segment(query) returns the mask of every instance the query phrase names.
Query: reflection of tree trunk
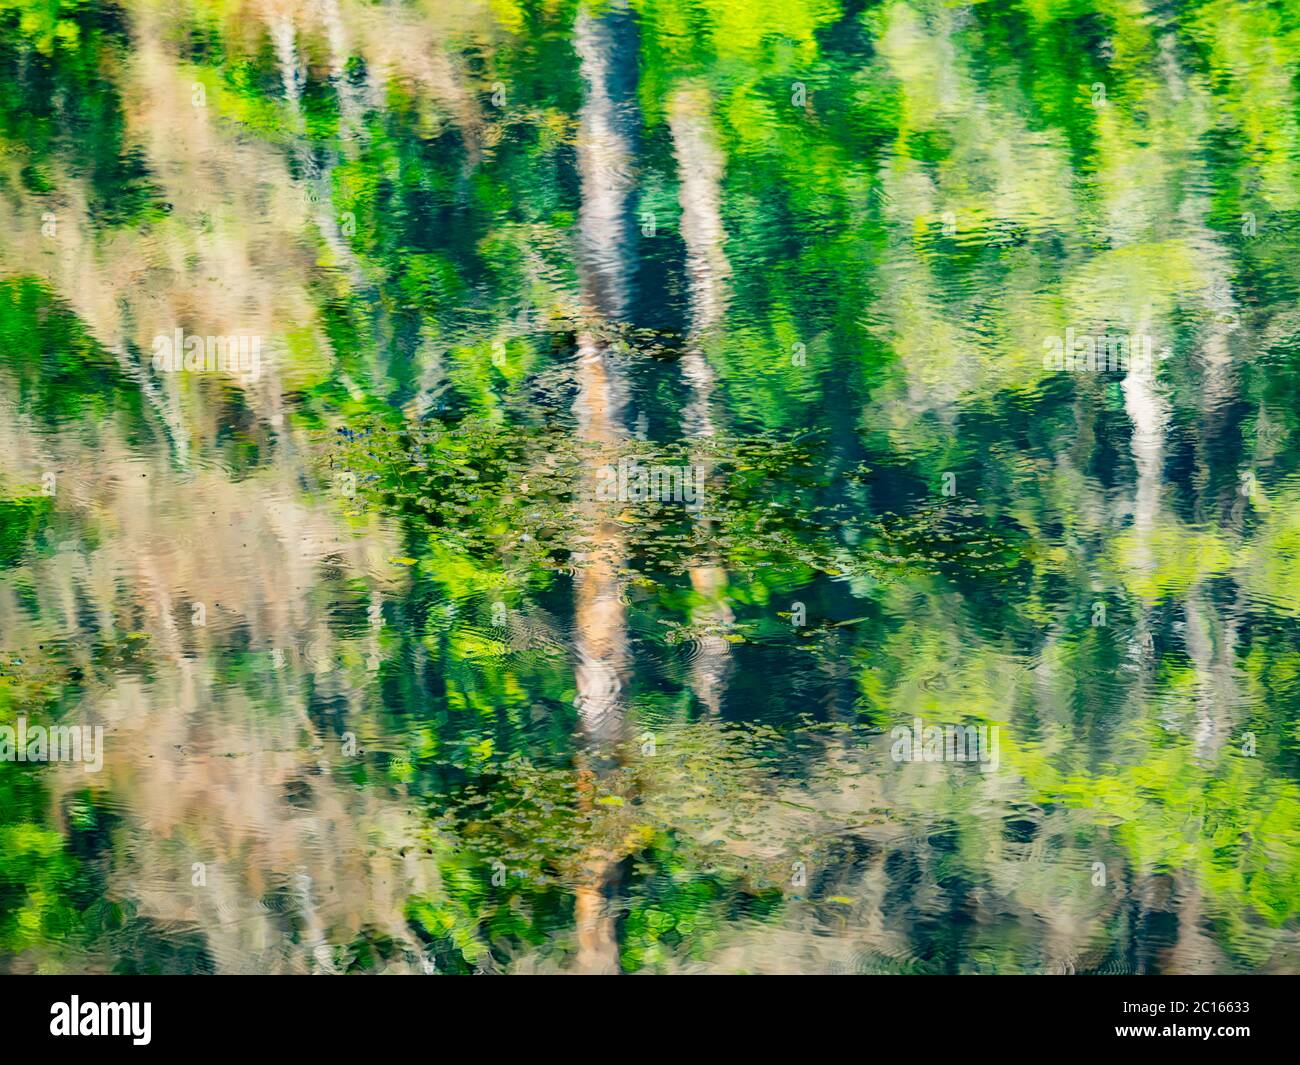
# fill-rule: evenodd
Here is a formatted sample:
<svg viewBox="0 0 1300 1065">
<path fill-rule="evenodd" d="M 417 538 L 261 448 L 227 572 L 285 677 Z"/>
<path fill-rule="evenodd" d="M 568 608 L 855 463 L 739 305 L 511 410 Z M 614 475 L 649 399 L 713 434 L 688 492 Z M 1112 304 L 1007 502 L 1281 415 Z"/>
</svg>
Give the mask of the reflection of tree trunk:
<svg viewBox="0 0 1300 1065">
<path fill-rule="evenodd" d="M 1189 592 L 1186 607 L 1188 652 L 1196 667 L 1198 719 L 1195 738 L 1197 759 L 1216 759 L 1232 728 L 1232 711 L 1239 701 L 1236 672 L 1236 635 L 1240 617 L 1239 600 L 1225 613 L 1210 595 L 1197 588 Z M 1201 239 L 1208 245 L 1205 253 L 1213 268 L 1207 303 L 1216 317 L 1199 346 L 1202 366 L 1200 437 L 1200 464 L 1207 483 L 1213 485 L 1212 466 L 1215 440 L 1222 431 L 1229 412 L 1237 399 L 1239 377 L 1230 336 L 1237 323 L 1237 308 L 1228 292 L 1229 267 L 1225 256 L 1215 247 L 1213 237 L 1207 230 Z M 1245 500 L 1233 483 L 1230 489 L 1233 503 L 1223 515 L 1222 496 L 1208 493 L 1198 499 L 1198 521 L 1214 521 L 1239 536 L 1243 535 Z"/>
<path fill-rule="evenodd" d="M 1134 361 L 1122 384 L 1126 411 L 1132 425 L 1131 449 L 1136 469 L 1133 524 L 1136 568 L 1146 578 L 1156 567 L 1152 541 L 1158 523 L 1163 475 L 1163 453 L 1167 406 L 1159 391 L 1155 366 L 1140 367 Z M 1139 914 L 1135 935 L 1138 941 L 1135 958 L 1138 974 L 1146 972 L 1151 960 L 1143 946 L 1153 914 L 1163 911 L 1161 878 L 1146 872 L 1138 872 L 1133 895 Z M 1150 624 L 1151 602 L 1145 598 L 1138 606 L 1135 622 L 1136 651 L 1142 666 L 1138 688 L 1139 705 L 1145 706 L 1148 695 L 1147 688 L 1155 669 L 1155 653 Z M 1151 325 L 1144 320 L 1137 330 L 1137 336 L 1149 335 Z"/>
<path fill-rule="evenodd" d="M 584 517 L 589 531 L 576 574 L 575 637 L 577 664 L 577 702 L 581 727 L 590 740 L 601 745 L 617 742 L 622 732 L 621 688 L 626 656 L 626 621 L 618 573 L 624 547 L 620 531 L 609 508 L 596 502 L 595 467 L 618 460 L 614 457 L 620 433 L 615 417 L 617 407 L 611 370 L 599 345 L 588 333 L 580 337 L 577 364 L 579 392 L 575 405 L 581 439 L 594 446 L 583 496 Z"/>
<path fill-rule="evenodd" d="M 1216 758 L 1231 730 L 1231 711 L 1239 699 L 1235 672 L 1236 619 L 1225 619 L 1213 602 L 1196 589 L 1189 593 L 1185 609 L 1187 651 L 1195 667 L 1197 682 L 1197 723 L 1194 736 L 1196 757 L 1201 760 Z"/>
<path fill-rule="evenodd" d="M 1154 366 L 1140 368 L 1134 361 L 1122 384 L 1126 409 L 1133 427 L 1131 447 L 1137 474 L 1134 502 L 1135 565 L 1144 577 L 1152 573 L 1156 564 L 1153 552 L 1152 539 L 1158 522 L 1163 471 L 1164 432 L 1168 414 L 1167 405 L 1159 390 Z M 1138 706 L 1145 706 L 1148 686 L 1154 673 L 1156 654 L 1150 624 L 1151 603 L 1145 599 L 1137 607 L 1132 651 L 1141 665 L 1137 690 Z M 1137 331 L 1137 335 L 1149 335 L 1150 324 L 1143 321 Z"/>
<path fill-rule="evenodd" d="M 710 96 L 702 86 L 680 87 L 671 98 L 668 115 L 680 177 L 679 201 L 682 209 L 681 229 L 686 248 L 690 288 L 693 338 L 698 339 L 719 324 L 726 310 L 727 286 L 732 271 L 722 246 L 727 236 L 721 218 L 721 183 L 725 163 L 710 116 Z M 712 375 L 706 362 L 700 370 L 685 370 L 694 388 L 711 388 Z M 695 430 L 706 434 L 712 431 L 706 408 L 696 415 L 703 424 Z M 689 352 L 702 362 L 697 348 Z M 707 391 L 697 399 L 708 400 Z"/>
<path fill-rule="evenodd" d="M 339 8 L 339 0 L 321 0 L 320 7 L 322 19 L 325 25 L 330 46 L 330 79 L 336 91 L 340 109 L 340 134 L 345 140 L 354 136 L 363 128 L 364 104 L 360 94 L 348 78 L 347 63 L 351 53 L 347 32 Z"/>
<path fill-rule="evenodd" d="M 1125 407 L 1133 427 L 1131 446 L 1137 474 L 1134 508 L 1134 530 L 1137 541 L 1138 566 L 1148 574 L 1154 567 L 1151 540 L 1158 518 L 1163 467 L 1164 430 L 1168 415 L 1166 403 L 1159 392 L 1154 366 L 1139 368 L 1135 360 L 1123 382 Z M 1149 334 L 1149 323 L 1142 323 L 1136 332 L 1140 336 Z"/>
<path fill-rule="evenodd" d="M 334 159 L 327 160 L 322 168 L 306 141 L 301 101 L 301 74 L 297 49 L 297 32 L 293 16 L 286 11 L 272 9 L 267 15 L 270 35 L 274 45 L 286 102 L 292 115 L 296 136 L 294 152 L 296 167 L 301 177 L 303 192 L 316 227 L 338 263 L 346 268 L 354 285 L 364 287 L 365 281 L 351 248 L 344 239 L 336 218 L 333 202 L 332 172 L 336 164 Z M 331 46 L 331 76 L 344 120 L 355 120 L 357 115 L 356 101 L 344 74 L 346 62 L 346 43 L 335 0 L 330 0 L 323 10 Z"/>
<path fill-rule="evenodd" d="M 681 230 L 686 247 L 691 296 L 691 335 L 680 365 L 692 392 L 683 416 L 685 431 L 694 438 L 707 438 L 716 434 L 712 414 L 714 372 L 700 349 L 701 339 L 718 324 L 724 313 L 730 267 L 722 247 L 725 236 L 720 210 L 720 186 L 724 162 L 709 116 L 709 96 L 702 87 L 683 87 L 670 100 L 669 117 L 680 177 Z M 733 615 L 725 600 L 727 573 L 719 564 L 693 565 L 690 570 L 691 585 L 703 603 L 693 612 L 693 620 L 705 630 L 698 638 L 692 669 L 692 685 L 699 702 L 712 714 L 720 710 L 729 664 L 729 644 L 719 631 L 731 626 Z M 708 484 L 709 467 L 697 457 L 692 461 L 703 473 L 702 482 Z"/>
<path fill-rule="evenodd" d="M 618 319 L 625 315 L 631 295 L 630 269 L 632 167 L 634 162 L 632 85 L 622 81 L 629 65 L 636 67 L 636 30 L 623 2 L 615 2 L 598 20 L 583 10 L 575 20 L 574 41 L 589 92 L 580 112 L 577 148 L 582 194 L 578 230 L 580 279 L 586 308 L 601 318 Z"/>
<path fill-rule="evenodd" d="M 579 335 L 576 368 L 578 395 L 573 406 L 580 438 L 589 448 L 588 476 L 581 493 L 586 541 L 575 555 L 575 636 L 577 705 L 580 724 L 598 777 L 610 746 L 621 740 L 624 724 L 621 693 L 626 664 L 626 620 L 619 573 L 625 547 L 611 507 L 596 500 L 597 468 L 618 462 L 617 448 L 624 435 L 620 421 L 623 386 L 605 345 L 586 329 Z M 615 84 L 618 63 L 635 62 L 635 42 L 624 6 L 619 3 L 597 21 L 583 9 L 575 22 L 574 38 L 588 92 L 581 114 L 577 148 L 582 190 L 578 263 L 585 311 L 601 318 L 618 318 L 625 310 L 629 297 L 627 252 L 632 149 L 627 120 L 628 100 L 621 98 Z M 575 919 L 578 944 L 576 969 L 588 973 L 618 972 L 618 954 L 613 915 L 605 895 L 616 866 L 606 853 L 592 852 L 582 860 L 575 889 Z M 585 805 L 592 803 L 595 780 L 585 772 L 579 800 Z M 624 53 L 630 35 L 634 46 L 630 57 Z"/>
</svg>

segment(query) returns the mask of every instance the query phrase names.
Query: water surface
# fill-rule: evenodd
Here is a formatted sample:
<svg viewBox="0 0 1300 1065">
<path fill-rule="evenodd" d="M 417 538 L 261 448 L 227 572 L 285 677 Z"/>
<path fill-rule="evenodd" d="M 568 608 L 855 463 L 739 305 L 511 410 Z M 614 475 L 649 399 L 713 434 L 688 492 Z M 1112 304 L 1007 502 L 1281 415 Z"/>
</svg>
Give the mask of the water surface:
<svg viewBox="0 0 1300 1065">
<path fill-rule="evenodd" d="M 102 728 L 100 759 L 0 760 L 0 972 L 539 972 L 1142 973 L 1285 972 L 1300 968 L 1300 320 L 1295 312 L 1300 239 L 1300 14 L 1292 5 L 1220 0 L 1177 3 L 637 0 L 58 2 L 0 7 L 0 726 Z"/>
</svg>

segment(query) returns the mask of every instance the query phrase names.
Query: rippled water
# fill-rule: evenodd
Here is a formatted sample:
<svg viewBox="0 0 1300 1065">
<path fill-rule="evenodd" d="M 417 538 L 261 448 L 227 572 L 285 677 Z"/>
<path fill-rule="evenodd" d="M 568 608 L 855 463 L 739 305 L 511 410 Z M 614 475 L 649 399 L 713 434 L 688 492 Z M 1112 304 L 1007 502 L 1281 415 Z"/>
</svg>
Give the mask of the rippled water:
<svg viewBox="0 0 1300 1065">
<path fill-rule="evenodd" d="M 633 0 L 179 3 L 19 3 L 0 7 L 0 970 L 23 972 L 1281 972 L 1300 968 L 1300 454 L 1297 254 L 1300 250 L 1300 20 L 1291 6 L 1226 0 L 1178 3 Z M 60 725 L 84 730 L 80 752 L 19 741 Z"/>
</svg>

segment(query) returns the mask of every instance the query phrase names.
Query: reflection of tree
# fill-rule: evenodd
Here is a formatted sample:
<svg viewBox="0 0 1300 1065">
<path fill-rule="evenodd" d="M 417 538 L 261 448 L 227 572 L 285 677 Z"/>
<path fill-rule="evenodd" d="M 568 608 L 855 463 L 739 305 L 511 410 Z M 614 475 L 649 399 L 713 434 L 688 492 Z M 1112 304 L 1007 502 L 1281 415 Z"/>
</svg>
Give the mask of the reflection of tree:
<svg viewBox="0 0 1300 1065">
<path fill-rule="evenodd" d="M 626 619 L 619 571 L 625 548 L 610 505 L 596 502 L 597 467 L 616 464 L 618 442 L 625 435 L 620 421 L 624 388 L 608 347 L 594 334 L 584 331 L 578 335 L 574 413 L 579 439 L 590 448 L 592 465 L 580 491 L 585 512 L 583 540 L 575 552 L 574 633 L 578 717 L 597 765 L 579 770 L 579 788 L 584 806 L 593 803 L 609 746 L 623 738 L 625 709 L 624 686 L 627 669 Z M 588 93 L 580 115 L 577 147 L 582 189 L 579 236 L 579 279 L 584 302 L 598 319 L 621 319 L 628 301 L 628 241 L 633 150 L 627 129 L 629 100 L 618 88 L 618 74 L 631 57 L 627 45 L 635 46 L 634 30 L 618 4 L 599 18 L 580 10 L 574 28 L 575 49 L 581 60 Z M 582 860 L 575 876 L 576 965 L 581 972 L 616 972 L 618 967 L 613 915 L 606 894 L 615 869 L 612 855 L 595 848 Z"/>
<path fill-rule="evenodd" d="M 709 97 L 702 87 L 678 89 L 669 104 L 670 124 L 679 171 L 683 237 L 687 250 L 687 269 L 691 287 L 691 343 L 679 362 L 691 395 L 682 413 L 682 422 L 689 436 L 708 439 L 714 437 L 714 373 L 701 347 L 710 340 L 724 313 L 729 265 L 722 246 L 725 238 L 721 217 L 720 192 L 723 160 L 708 111 Z M 705 559 L 690 568 L 691 586 L 702 602 L 691 619 L 704 630 L 698 641 L 692 667 L 692 684 L 700 704 L 713 714 L 720 710 L 729 663 L 729 646 L 722 633 L 734 619 L 725 599 L 727 575 L 715 560 Z M 693 462 L 707 485 L 710 468 L 693 455 Z"/>
<path fill-rule="evenodd" d="M 963 21 L 938 3 L 894 1 L 849 15 L 819 0 L 759 8 L 675 1 L 577 13 L 568 5 L 438 5 L 390 10 L 340 3 L 205 8 L 204 27 L 222 47 L 177 49 L 199 14 L 130 3 L 124 26 L 71 47 L 36 25 L 26 82 L 7 38 L 0 101 L 5 152 L 0 264 L 41 280 L 5 283 L 4 550 L 3 649 L 49 666 L 48 693 L 6 677 L 4 712 L 102 707 L 119 732 L 89 801 L 74 773 L 12 786 L 26 846 L 5 850 L 0 878 L 53 898 L 40 919 L 75 923 L 95 882 L 59 841 L 112 836 L 92 873 L 159 927 L 196 933 L 213 968 L 415 967 L 424 948 L 446 972 L 488 967 L 1106 971 L 1294 967 L 1300 860 L 1294 779 L 1298 500 L 1286 484 L 1296 462 L 1287 212 L 1295 209 L 1294 46 L 1273 12 L 1214 1 L 1168 14 L 982 3 Z M 718 488 L 708 521 L 596 506 L 589 474 L 624 451 L 628 363 L 648 382 L 687 380 L 646 402 Z M 139 370 L 152 336 L 175 326 L 274 336 L 278 356 L 261 382 L 158 380 Z M 1001 725 L 1003 771 L 892 763 L 886 729 L 914 717 Z M 1150 374 L 1055 376 L 1041 367 L 1041 341 L 1064 330 L 1146 332 L 1171 355 Z M 631 327 L 638 263 L 656 254 L 690 314 L 674 367 Z M 646 174 L 675 184 L 681 237 L 634 249 L 633 188 Z M 39 94 L 102 106 L 102 137 L 41 138 Z M 329 455 L 356 477 L 366 506 L 325 500 Z M 0 924 L 6 950 L 53 951 L 14 922 Z M 207 895 L 186 886 L 199 854 L 219 868 Z M 185 623 L 193 599 L 223 605 L 205 631 Z M 344 428 L 343 446 L 317 461 L 320 428 Z M 33 490 L 46 468 L 62 471 L 52 504 Z M 63 220 L 59 245 L 39 236 L 47 206 Z M 365 754 L 343 759 L 340 732 L 357 732 Z M 810 607 L 802 631 L 783 619 L 794 599 Z M 1240 238 L 1247 209 L 1270 240 Z M 673 658 L 682 635 L 704 653 Z"/>
</svg>

